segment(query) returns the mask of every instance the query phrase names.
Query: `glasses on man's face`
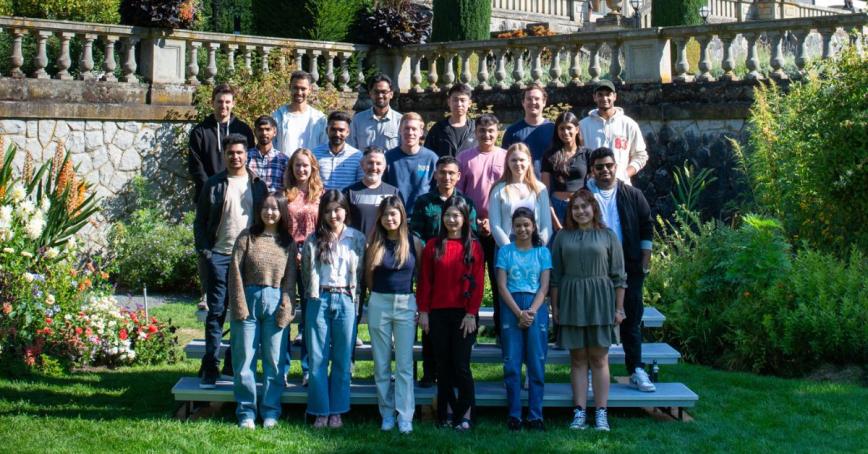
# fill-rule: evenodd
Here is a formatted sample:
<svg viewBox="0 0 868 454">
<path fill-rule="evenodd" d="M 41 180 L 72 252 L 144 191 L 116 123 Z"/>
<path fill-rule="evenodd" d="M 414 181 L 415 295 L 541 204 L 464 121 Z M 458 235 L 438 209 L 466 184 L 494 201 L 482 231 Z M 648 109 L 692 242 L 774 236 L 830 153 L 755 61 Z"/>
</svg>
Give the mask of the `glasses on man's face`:
<svg viewBox="0 0 868 454">
<path fill-rule="evenodd" d="M 373 93 L 378 96 L 385 96 L 391 93 L 391 90 L 374 90 Z"/>
<path fill-rule="evenodd" d="M 605 169 L 611 171 L 615 168 L 615 163 L 603 163 L 601 164 L 596 164 L 592 167 L 597 171 L 601 171 Z"/>
</svg>

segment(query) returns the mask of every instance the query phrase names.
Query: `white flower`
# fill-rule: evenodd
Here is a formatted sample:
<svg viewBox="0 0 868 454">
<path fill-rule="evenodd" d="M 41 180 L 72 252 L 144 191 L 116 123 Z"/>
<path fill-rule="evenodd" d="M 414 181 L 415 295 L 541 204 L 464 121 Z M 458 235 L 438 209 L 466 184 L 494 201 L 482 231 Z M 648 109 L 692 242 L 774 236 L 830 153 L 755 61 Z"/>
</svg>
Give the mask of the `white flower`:
<svg viewBox="0 0 868 454">
<path fill-rule="evenodd" d="M 28 215 L 32 214 L 36 211 L 36 207 L 34 203 L 30 200 L 24 200 L 24 201 L 20 203 L 19 208 L 24 214 Z"/>
<path fill-rule="evenodd" d="M 76 241 L 74 237 L 70 237 L 65 246 L 68 251 L 71 251 L 75 250 L 77 246 Z"/>
<path fill-rule="evenodd" d="M 15 252 L 13 248 L 6 247 L 5 249 L 4 247 L 2 251 L 5 253 L 13 253 Z"/>
<path fill-rule="evenodd" d="M 0 228 L 0 241 L 4 242 L 9 241 L 14 237 L 14 232 L 11 230 L 3 228 Z M 5 250 L 4 248 L 4 252 L 6 252 Z M 8 249 L 10 248 L 5 248 Z"/>
<path fill-rule="evenodd" d="M 27 251 L 21 251 L 20 255 L 26 258 L 32 258 L 33 256 L 33 254 L 31 252 Z"/>
<path fill-rule="evenodd" d="M 9 205 L 3 205 L 0 209 L 0 227 L 4 227 L 7 228 L 11 226 L 12 220 L 13 207 Z"/>
<path fill-rule="evenodd" d="M 51 202 L 49 198 L 45 197 L 44 196 L 40 202 L 40 207 L 41 211 L 46 212 L 48 212 L 51 206 Z"/>
<path fill-rule="evenodd" d="M 50 306 L 55 304 L 56 300 L 54 295 L 49 293 L 46 297 L 45 303 Z"/>
<path fill-rule="evenodd" d="M 14 185 L 9 194 L 13 202 L 17 203 L 22 201 L 26 196 L 26 192 L 24 186 L 19 182 Z"/>
<path fill-rule="evenodd" d="M 44 256 L 48 259 L 53 259 L 59 256 L 59 250 L 53 247 L 51 247 L 46 250 Z"/>
<path fill-rule="evenodd" d="M 27 235 L 30 239 L 35 240 L 39 239 L 42 233 L 45 226 L 45 222 L 40 212 L 38 212 L 32 216 L 29 222 L 25 226 L 25 231 Z"/>
<path fill-rule="evenodd" d="M 34 278 L 35 278 L 33 274 L 26 272 L 23 275 L 24 280 L 28 283 L 29 283 L 33 282 Z"/>
</svg>

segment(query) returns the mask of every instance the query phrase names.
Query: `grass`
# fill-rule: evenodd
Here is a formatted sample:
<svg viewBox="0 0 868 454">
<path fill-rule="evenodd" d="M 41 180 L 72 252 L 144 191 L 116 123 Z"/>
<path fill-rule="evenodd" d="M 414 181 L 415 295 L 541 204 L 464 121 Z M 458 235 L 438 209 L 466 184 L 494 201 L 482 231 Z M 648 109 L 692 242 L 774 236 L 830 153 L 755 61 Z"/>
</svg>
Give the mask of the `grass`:
<svg viewBox="0 0 868 454">
<path fill-rule="evenodd" d="M 195 374 L 198 364 L 192 360 L 173 365 L 84 371 L 61 377 L 36 376 L 16 380 L 0 377 L 0 439 L 4 439 L 3 452 L 118 452 L 226 451 L 353 452 L 451 451 L 460 452 L 575 451 L 665 452 L 680 451 L 786 452 L 825 451 L 862 452 L 868 444 L 867 389 L 858 385 L 786 379 L 720 371 L 689 364 L 664 367 L 660 372 L 662 381 L 682 381 L 701 396 L 697 407 L 689 412 L 695 420 L 687 423 L 657 421 L 634 410 L 613 410 L 610 418 L 613 433 L 571 432 L 565 426 L 570 416 L 568 410 L 545 409 L 549 430 L 544 434 L 527 433 L 513 434 L 504 429 L 504 409 L 480 409 L 477 427 L 472 434 L 460 434 L 433 428 L 431 421 L 417 421 L 413 436 L 379 433 L 375 407 L 354 407 L 346 419 L 347 427 L 339 431 L 317 431 L 304 424 L 303 406 L 287 406 L 277 430 L 246 432 L 235 428 L 233 409 L 228 405 L 213 419 L 181 422 L 172 418 L 176 405 L 169 390 L 178 378 Z M 181 328 L 181 337 L 196 335 L 200 327 L 193 314 L 193 302 L 166 304 L 151 311 L 159 317 L 171 317 Z M 502 374 L 498 365 L 474 366 L 476 380 L 499 380 Z M 568 381 L 567 367 L 555 366 L 548 368 L 547 379 L 552 382 Z M 372 378 L 370 363 L 359 363 L 357 373 L 360 379 Z M 292 373 L 298 374 L 297 363 Z"/>
</svg>

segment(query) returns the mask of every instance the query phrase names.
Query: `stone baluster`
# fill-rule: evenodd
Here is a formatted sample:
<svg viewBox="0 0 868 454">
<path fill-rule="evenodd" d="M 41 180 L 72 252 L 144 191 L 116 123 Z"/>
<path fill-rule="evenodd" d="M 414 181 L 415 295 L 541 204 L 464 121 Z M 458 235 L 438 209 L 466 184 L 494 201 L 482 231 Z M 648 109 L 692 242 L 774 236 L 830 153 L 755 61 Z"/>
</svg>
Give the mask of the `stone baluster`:
<svg viewBox="0 0 868 454">
<path fill-rule="evenodd" d="M 103 35 L 104 47 L 103 74 L 100 80 L 114 82 L 118 80 L 115 75 L 115 71 L 117 67 L 115 58 L 116 50 L 116 44 L 120 38 L 115 35 Z"/>
<path fill-rule="evenodd" d="M 421 87 L 422 78 L 421 71 L 421 62 L 422 54 L 419 52 L 411 52 L 407 57 L 409 58 L 411 71 L 410 83 L 410 87 L 409 91 L 413 93 L 420 93 L 424 91 Z"/>
<path fill-rule="evenodd" d="M 472 80 L 472 73 L 470 67 L 470 63 L 473 52 L 469 50 L 461 52 L 461 70 L 460 79 L 461 83 L 466 84 L 470 84 Z"/>
<path fill-rule="evenodd" d="M 616 84 L 623 83 L 623 80 L 621 76 L 622 72 L 622 66 L 620 60 L 620 52 L 622 45 L 621 41 L 616 40 L 614 44 L 610 46 L 611 53 L 610 74 L 611 81 Z"/>
<path fill-rule="evenodd" d="M 259 47 L 261 54 L 261 70 L 262 74 L 267 74 L 270 72 L 270 68 L 269 64 L 270 54 L 273 48 L 272 46 L 261 46 Z"/>
<path fill-rule="evenodd" d="M 477 89 L 482 90 L 490 90 L 491 88 L 488 82 L 489 77 L 488 68 L 488 58 L 490 53 L 490 49 L 483 49 L 478 52 L 479 62 L 479 66 L 477 74 Z"/>
<path fill-rule="evenodd" d="M 721 64 L 724 73 L 721 77 L 722 80 L 734 81 L 739 79 L 738 78 L 733 71 L 735 67 L 735 61 L 733 55 L 732 48 L 736 35 L 730 34 L 719 35 L 720 40 L 721 40 L 723 52 Z"/>
<path fill-rule="evenodd" d="M 797 68 L 797 74 L 793 77 L 800 79 L 804 77 L 805 73 L 805 68 L 808 62 L 807 54 L 808 50 L 807 43 L 807 39 L 810 34 L 810 30 L 796 30 L 798 31 L 791 32 L 796 38 L 798 42 L 795 61 Z"/>
<path fill-rule="evenodd" d="M 253 73 L 252 61 L 252 57 L 255 46 L 249 45 L 243 45 L 243 49 L 244 68 L 245 72 L 249 75 Z"/>
<path fill-rule="evenodd" d="M 220 47 L 220 43 L 212 42 L 207 43 L 208 51 L 208 61 L 205 72 L 206 78 L 206 83 L 210 85 L 214 85 L 218 70 L 216 58 L 217 56 L 217 51 Z"/>
<path fill-rule="evenodd" d="M 303 70 L 303 59 L 304 51 L 297 48 L 291 49 L 292 59 L 292 66 L 293 70 Z"/>
<path fill-rule="evenodd" d="M 364 93 L 366 90 L 366 84 L 364 70 L 364 60 L 366 56 L 366 52 L 360 52 L 357 54 L 356 65 L 356 69 L 357 89 L 359 93 Z"/>
<path fill-rule="evenodd" d="M 825 28 L 823 29 L 818 29 L 817 31 L 821 36 L 823 45 L 822 50 L 822 59 L 829 59 L 834 56 L 833 45 L 833 41 L 832 41 L 836 31 L 836 28 Z"/>
<path fill-rule="evenodd" d="M 550 48 L 552 53 L 551 62 L 549 70 L 550 82 L 549 80 L 548 86 L 554 88 L 559 87 L 563 87 L 564 85 L 560 79 L 561 77 L 560 57 L 561 51 L 561 46 L 554 46 Z"/>
<path fill-rule="evenodd" d="M 226 68 L 229 73 L 232 74 L 236 71 L 235 61 L 235 57 L 237 50 L 239 46 L 235 44 L 225 44 L 225 50 L 227 58 Z"/>
<path fill-rule="evenodd" d="M 308 50 L 309 60 L 309 72 L 313 80 L 312 87 L 314 88 L 318 87 L 317 83 L 318 83 L 320 76 L 318 66 L 318 61 L 320 54 L 321 56 L 322 51 L 312 49 Z"/>
<path fill-rule="evenodd" d="M 588 72 L 591 78 L 589 82 L 595 83 L 600 80 L 601 69 L 599 57 L 599 53 L 600 43 L 593 43 L 588 45 L 589 50 L 590 54 L 590 62 Z"/>
<path fill-rule="evenodd" d="M 513 49 L 511 52 L 514 61 L 513 78 L 513 82 L 512 87 L 518 89 L 524 88 L 523 80 L 525 74 L 523 64 L 523 49 Z"/>
<path fill-rule="evenodd" d="M 581 77 L 582 76 L 581 69 L 581 63 L 582 45 L 577 43 L 570 53 L 570 64 L 569 73 L 570 79 L 569 86 L 582 86 L 583 84 Z"/>
<path fill-rule="evenodd" d="M 47 39 L 53 34 L 49 31 L 36 31 L 37 47 L 37 54 L 34 59 L 35 69 L 32 76 L 38 79 L 46 79 L 50 78 L 45 69 L 48 63 L 47 48 Z"/>
<path fill-rule="evenodd" d="M 286 54 L 286 50 L 283 48 L 279 48 L 278 57 L 278 68 L 281 73 L 285 72 L 287 67 Z"/>
<path fill-rule="evenodd" d="M 770 60 L 770 65 L 772 69 L 770 76 L 778 80 L 789 79 L 783 68 L 785 62 L 783 52 L 783 41 L 786 36 L 786 31 L 779 30 L 777 31 L 771 31 L 767 33 L 772 49 L 772 54 Z"/>
<path fill-rule="evenodd" d="M 187 67 L 187 84 L 194 85 L 199 84 L 198 75 L 199 71 L 198 56 L 198 50 L 201 46 L 201 43 L 196 41 L 190 41 L 187 43 L 189 52 L 188 57 L 189 59 Z"/>
<path fill-rule="evenodd" d="M 445 53 L 444 62 L 444 73 L 443 77 L 442 86 L 443 90 L 449 90 L 455 81 L 454 64 L 454 60 L 455 54 L 451 53 Z"/>
<path fill-rule="evenodd" d="M 505 90 L 509 87 L 506 81 L 507 72 L 506 69 L 506 63 L 507 49 L 503 48 L 495 50 L 496 67 L 494 75 L 496 80 L 495 87 L 501 90 Z"/>
<path fill-rule="evenodd" d="M 324 56 L 326 65 L 325 84 L 326 88 L 334 88 L 335 75 L 334 70 L 334 54 L 330 51 L 325 51 Z"/>
<path fill-rule="evenodd" d="M 703 34 L 698 37 L 697 40 L 700 46 L 700 56 L 699 67 L 700 73 L 696 79 L 701 82 L 710 82 L 715 80 L 710 71 L 712 67 L 710 52 L 710 45 L 713 39 L 712 35 Z"/>
<path fill-rule="evenodd" d="M 138 82 L 138 79 L 135 74 L 137 69 L 137 65 L 135 57 L 135 47 L 139 40 L 139 38 L 134 36 L 127 36 L 124 41 L 124 53 L 122 70 L 122 74 L 120 80 L 121 82 L 130 83 Z"/>
<path fill-rule="evenodd" d="M 68 32 L 60 32 L 56 34 L 60 39 L 60 52 L 56 61 L 57 70 L 58 70 L 54 77 L 61 80 L 72 80 L 73 78 L 68 71 L 71 66 L 70 47 L 69 43 L 71 38 L 74 37 L 74 33 Z"/>
<path fill-rule="evenodd" d="M 757 54 L 757 45 L 761 34 L 758 32 L 754 33 L 747 33 L 744 35 L 748 42 L 746 62 L 746 66 L 750 72 L 747 75 L 747 79 L 752 80 L 759 80 L 764 78 L 759 71 L 760 66 Z"/>
<path fill-rule="evenodd" d="M 438 85 L 439 77 L 437 66 L 437 62 L 439 55 L 435 53 L 431 53 L 426 59 L 428 64 L 428 79 L 429 85 L 427 90 L 430 92 L 439 92 L 440 90 Z"/>
<path fill-rule="evenodd" d="M 339 53 L 340 59 L 340 83 L 338 89 L 342 92 L 349 92 L 350 90 L 349 86 L 350 76 L 348 65 L 351 56 L 351 52 L 343 51 Z"/>
<path fill-rule="evenodd" d="M 542 71 L 541 58 L 542 54 L 545 48 L 543 47 L 534 47 L 529 50 L 529 54 L 531 58 L 531 69 L 530 73 L 533 84 L 542 84 L 543 69 Z"/>
<path fill-rule="evenodd" d="M 21 69 L 24 61 L 22 47 L 22 39 L 27 30 L 22 29 L 12 29 L 11 33 L 13 37 L 12 48 L 12 52 L 10 58 L 11 73 L 9 74 L 14 78 L 25 78 L 26 76 Z"/>
<path fill-rule="evenodd" d="M 94 78 L 93 70 L 95 63 L 93 57 L 93 44 L 97 37 L 97 34 L 82 34 L 83 42 L 79 63 L 79 70 L 80 68 L 78 79 L 81 80 L 90 80 Z"/>
<path fill-rule="evenodd" d="M 693 76 L 689 73 L 690 67 L 687 56 L 687 44 L 690 38 L 686 37 L 676 37 L 674 40 L 677 47 L 677 61 L 675 66 L 676 74 L 673 81 L 680 82 L 690 82 L 693 80 Z"/>
</svg>

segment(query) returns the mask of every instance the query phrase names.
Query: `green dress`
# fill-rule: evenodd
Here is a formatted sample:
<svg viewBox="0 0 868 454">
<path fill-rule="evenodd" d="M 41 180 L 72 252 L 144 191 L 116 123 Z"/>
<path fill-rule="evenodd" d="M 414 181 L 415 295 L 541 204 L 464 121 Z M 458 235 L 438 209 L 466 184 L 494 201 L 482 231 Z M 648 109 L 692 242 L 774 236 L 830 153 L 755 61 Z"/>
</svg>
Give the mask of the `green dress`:
<svg viewBox="0 0 868 454">
<path fill-rule="evenodd" d="M 558 288 L 560 343 L 564 348 L 607 347 L 614 342 L 615 287 L 626 288 L 626 275 L 621 244 L 614 232 L 607 228 L 590 230 L 561 230 L 556 236 L 552 249 L 553 267 L 551 281 L 552 288 Z"/>
</svg>

